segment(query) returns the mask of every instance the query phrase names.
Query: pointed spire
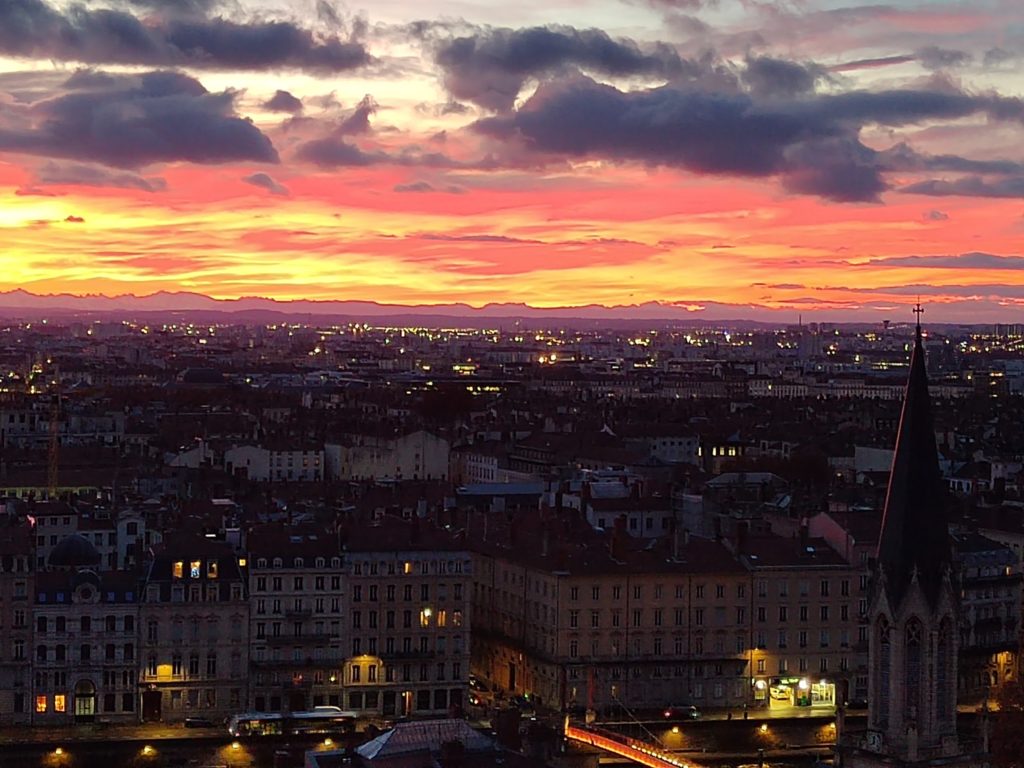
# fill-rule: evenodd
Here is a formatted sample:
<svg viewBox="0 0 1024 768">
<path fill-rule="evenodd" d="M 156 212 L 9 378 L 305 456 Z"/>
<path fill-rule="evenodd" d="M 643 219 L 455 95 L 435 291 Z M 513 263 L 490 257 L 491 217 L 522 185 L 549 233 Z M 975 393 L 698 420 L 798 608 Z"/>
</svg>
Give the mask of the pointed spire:
<svg viewBox="0 0 1024 768">
<path fill-rule="evenodd" d="M 892 604 L 898 604 L 910 583 L 916 578 L 930 601 L 935 604 L 950 559 L 948 530 L 945 509 L 946 495 L 939 467 L 922 339 L 920 317 L 923 311 L 919 303 L 914 310 L 917 317 L 915 340 L 890 479 L 878 552 L 878 560 L 886 576 L 885 588 Z"/>
</svg>

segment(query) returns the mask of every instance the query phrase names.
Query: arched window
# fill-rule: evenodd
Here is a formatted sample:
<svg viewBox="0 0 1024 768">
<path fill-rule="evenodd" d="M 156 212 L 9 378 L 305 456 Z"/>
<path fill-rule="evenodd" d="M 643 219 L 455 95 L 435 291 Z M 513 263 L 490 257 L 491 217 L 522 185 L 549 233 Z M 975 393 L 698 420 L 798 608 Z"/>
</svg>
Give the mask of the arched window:
<svg viewBox="0 0 1024 768">
<path fill-rule="evenodd" d="M 908 719 L 916 720 L 923 714 L 920 710 L 922 686 L 923 662 L 923 629 L 919 620 L 912 618 L 906 625 L 905 646 L 906 663 L 905 672 L 905 699 L 906 715 Z"/>
<path fill-rule="evenodd" d="M 882 727 L 888 725 L 890 710 L 891 671 L 891 634 L 889 622 L 883 617 L 878 620 L 875 631 L 878 653 L 876 672 L 875 690 L 877 703 L 876 714 L 876 725 Z"/>
</svg>

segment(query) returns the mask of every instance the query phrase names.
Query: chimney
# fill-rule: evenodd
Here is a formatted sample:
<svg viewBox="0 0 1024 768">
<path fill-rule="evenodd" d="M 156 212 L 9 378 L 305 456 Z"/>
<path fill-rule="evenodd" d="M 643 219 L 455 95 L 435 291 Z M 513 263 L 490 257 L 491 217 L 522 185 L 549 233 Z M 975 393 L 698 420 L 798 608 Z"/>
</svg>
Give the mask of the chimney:
<svg viewBox="0 0 1024 768">
<path fill-rule="evenodd" d="M 799 529 L 799 538 L 801 551 L 805 551 L 808 545 L 809 537 L 809 527 L 806 518 L 801 523 Z"/>
</svg>

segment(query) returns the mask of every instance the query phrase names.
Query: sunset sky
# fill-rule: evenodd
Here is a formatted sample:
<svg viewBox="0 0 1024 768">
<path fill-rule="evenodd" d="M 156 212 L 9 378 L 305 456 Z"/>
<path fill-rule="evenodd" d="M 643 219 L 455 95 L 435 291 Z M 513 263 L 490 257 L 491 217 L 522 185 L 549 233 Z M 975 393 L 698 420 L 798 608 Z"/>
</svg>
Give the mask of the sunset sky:
<svg viewBox="0 0 1024 768">
<path fill-rule="evenodd" d="M 845 319 L 902 318 L 919 295 L 935 321 L 1019 320 L 1024 301 L 1024 4 L 1019 0 L 519 0 L 376 0 L 371 4 L 262 0 L 113 0 L 81 3 L 0 0 L 0 290 L 109 295 L 188 291 L 219 298 L 354 299 L 403 304 L 522 302 L 535 306 L 669 304 L 711 314 Z"/>
</svg>

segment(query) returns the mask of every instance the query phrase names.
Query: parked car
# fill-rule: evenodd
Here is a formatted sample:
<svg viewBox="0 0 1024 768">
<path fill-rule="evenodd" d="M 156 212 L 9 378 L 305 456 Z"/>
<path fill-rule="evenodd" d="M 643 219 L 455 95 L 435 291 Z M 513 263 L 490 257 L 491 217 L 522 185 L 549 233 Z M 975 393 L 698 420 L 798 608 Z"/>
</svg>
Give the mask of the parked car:
<svg viewBox="0 0 1024 768">
<path fill-rule="evenodd" d="M 193 716 L 191 717 L 186 717 L 184 721 L 184 726 L 187 728 L 207 728 L 216 727 L 218 724 L 209 718 L 200 716 Z"/>
<path fill-rule="evenodd" d="M 700 718 L 701 714 L 698 708 L 692 705 L 673 705 L 665 708 L 663 715 L 666 720 L 694 720 Z"/>
<path fill-rule="evenodd" d="M 474 690 L 480 692 L 489 692 L 490 690 L 489 686 L 483 681 L 473 675 L 470 675 L 469 680 L 469 687 Z"/>
</svg>

